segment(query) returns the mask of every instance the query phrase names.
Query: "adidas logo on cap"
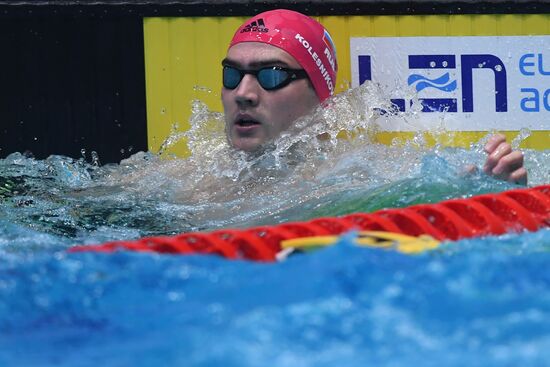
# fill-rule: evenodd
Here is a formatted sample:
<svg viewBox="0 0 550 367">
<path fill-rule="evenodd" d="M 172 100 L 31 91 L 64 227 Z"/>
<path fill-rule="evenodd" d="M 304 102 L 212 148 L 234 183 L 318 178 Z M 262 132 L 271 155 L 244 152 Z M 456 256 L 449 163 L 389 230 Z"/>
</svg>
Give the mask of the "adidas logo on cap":
<svg viewBox="0 0 550 367">
<path fill-rule="evenodd" d="M 265 27 L 264 19 L 260 18 L 256 21 L 254 21 L 246 25 L 240 32 L 240 33 L 251 32 L 259 32 L 266 33 L 270 30 L 269 29 Z"/>
</svg>

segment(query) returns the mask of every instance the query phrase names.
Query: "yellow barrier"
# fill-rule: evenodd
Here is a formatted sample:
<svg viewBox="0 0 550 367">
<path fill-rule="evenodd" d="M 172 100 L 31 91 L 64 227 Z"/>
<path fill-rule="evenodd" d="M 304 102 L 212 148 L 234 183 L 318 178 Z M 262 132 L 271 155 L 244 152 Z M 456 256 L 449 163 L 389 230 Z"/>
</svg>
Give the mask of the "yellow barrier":
<svg viewBox="0 0 550 367">
<path fill-rule="evenodd" d="M 187 17 L 183 18 L 144 18 L 144 25 L 148 134 L 148 146 L 151 151 L 157 151 L 164 140 L 175 127 L 179 130 L 188 130 L 191 112 L 191 101 L 198 98 L 215 111 L 222 111 L 220 99 L 221 73 L 220 63 L 225 54 L 227 46 L 235 30 L 247 17 Z M 337 92 L 347 89 L 351 78 L 349 37 L 463 36 L 550 35 L 550 14 L 504 14 L 499 15 L 438 15 L 392 16 L 325 16 L 316 18 L 330 31 L 338 53 L 339 69 Z M 523 142 L 523 148 L 550 149 L 549 131 L 533 131 L 530 137 Z M 466 146 L 484 136 L 486 132 L 457 132 L 449 145 Z M 396 137 L 405 139 L 413 135 L 409 133 L 384 132 L 378 135 L 378 140 L 387 143 Z M 170 148 L 168 152 L 183 156 L 189 154 L 184 141 Z M 510 130 L 507 135 L 511 138 L 518 134 Z"/>
</svg>

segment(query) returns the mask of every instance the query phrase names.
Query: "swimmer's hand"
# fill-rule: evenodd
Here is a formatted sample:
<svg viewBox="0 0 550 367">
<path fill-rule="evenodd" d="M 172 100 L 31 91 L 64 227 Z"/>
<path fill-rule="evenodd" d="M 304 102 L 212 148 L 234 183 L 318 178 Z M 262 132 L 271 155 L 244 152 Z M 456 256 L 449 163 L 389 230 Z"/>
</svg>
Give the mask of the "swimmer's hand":
<svg viewBox="0 0 550 367">
<path fill-rule="evenodd" d="M 493 176 L 499 179 L 523 185 L 527 185 L 527 171 L 523 165 L 524 161 L 523 153 L 520 151 L 514 151 L 511 146 L 506 140 L 505 136 L 501 134 L 495 134 L 490 137 L 484 148 L 488 155 L 483 169 L 486 174 Z"/>
</svg>

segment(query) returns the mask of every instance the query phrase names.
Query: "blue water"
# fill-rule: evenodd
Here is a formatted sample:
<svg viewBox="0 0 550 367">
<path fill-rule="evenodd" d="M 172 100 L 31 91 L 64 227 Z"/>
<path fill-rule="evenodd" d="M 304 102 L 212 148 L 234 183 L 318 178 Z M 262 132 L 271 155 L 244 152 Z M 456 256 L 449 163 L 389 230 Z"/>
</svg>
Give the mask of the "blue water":
<svg viewBox="0 0 550 367">
<path fill-rule="evenodd" d="M 516 188 L 478 172 L 464 173 L 466 163 L 481 167 L 485 158 L 480 144 L 467 150 L 424 147 L 420 138 L 414 144 L 382 146 L 356 138 L 353 142 L 332 139 L 307 147 L 311 134 L 299 136 L 306 149 L 295 150 L 296 141 L 281 139 L 273 150 L 253 159 L 227 150 L 223 143 L 223 129 L 215 133 L 199 119 L 206 132 L 191 129 L 196 136 L 209 136 L 209 144 L 202 140 L 190 141 L 194 155 L 182 161 L 140 153 L 120 164 L 100 167 L 93 161 L 54 156 L 40 161 L 16 153 L 0 161 L 0 366 L 355 366 L 550 366 L 550 229 L 445 243 L 440 249 L 413 256 L 386 250 L 353 247 L 348 236 L 334 247 L 271 264 L 227 260 L 213 256 L 179 256 L 122 252 L 111 254 L 66 252 L 73 245 L 231 227 L 240 227 L 395 207 Z M 550 182 L 550 151 L 526 151 L 531 186 Z M 205 114 L 216 125 L 219 117 Z"/>
<path fill-rule="evenodd" d="M 304 366 L 365 365 L 406 366 L 417 364 L 424 366 L 544 366 L 550 361 L 550 276 L 547 270 L 550 259 L 550 229 L 537 232 L 455 242 L 435 251 L 415 257 L 394 252 L 352 247 L 345 240 L 337 246 L 311 254 L 293 257 L 283 263 L 265 264 L 224 260 L 216 257 L 147 255 L 134 253 L 98 254 L 68 254 L 63 251 L 21 256 L 3 254 L 0 266 L 0 361 L 2 366 L 157 366 L 161 365 L 218 366 Z M 29 239 L 15 234 L 12 246 L 26 246 Z M 31 234 L 26 230 L 11 227 L 9 232 Z M 42 238 L 43 244 L 57 239 Z"/>
</svg>

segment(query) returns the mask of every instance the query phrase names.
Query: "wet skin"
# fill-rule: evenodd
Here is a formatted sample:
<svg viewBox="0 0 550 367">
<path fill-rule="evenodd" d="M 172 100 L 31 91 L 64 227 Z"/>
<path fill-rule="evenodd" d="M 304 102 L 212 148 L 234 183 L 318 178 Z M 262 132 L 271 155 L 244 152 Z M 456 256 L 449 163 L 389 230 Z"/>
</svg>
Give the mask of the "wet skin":
<svg viewBox="0 0 550 367">
<path fill-rule="evenodd" d="M 507 181 L 525 185 L 527 184 L 527 170 L 523 167 L 524 159 L 522 151 L 513 151 L 511 145 L 506 141 L 506 137 L 500 134 L 496 134 L 491 136 L 485 147 L 488 156 L 483 169 L 485 173 Z"/>
<path fill-rule="evenodd" d="M 319 100 L 308 79 L 297 79 L 281 89 L 268 91 L 264 90 L 253 75 L 246 74 L 235 89 L 222 88 L 222 99 L 225 115 L 225 128 L 229 143 L 236 149 L 251 152 L 259 149 L 263 145 L 279 136 L 281 132 L 289 128 L 295 120 L 308 114 L 319 104 Z M 246 70 L 254 70 L 269 66 L 277 66 L 294 69 L 301 69 L 300 65 L 291 55 L 279 48 L 264 43 L 250 42 L 244 42 L 233 46 L 228 51 L 223 64 Z"/>
</svg>

